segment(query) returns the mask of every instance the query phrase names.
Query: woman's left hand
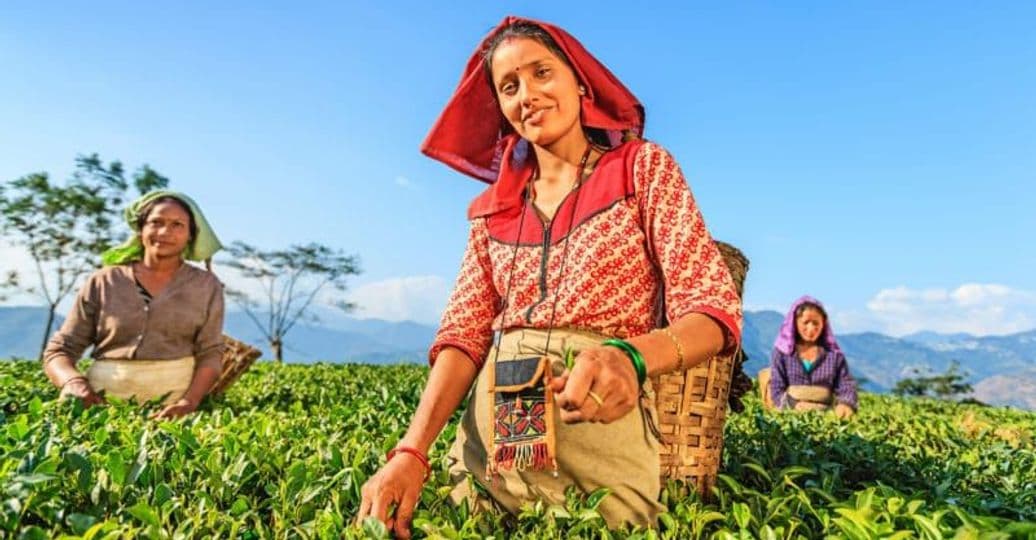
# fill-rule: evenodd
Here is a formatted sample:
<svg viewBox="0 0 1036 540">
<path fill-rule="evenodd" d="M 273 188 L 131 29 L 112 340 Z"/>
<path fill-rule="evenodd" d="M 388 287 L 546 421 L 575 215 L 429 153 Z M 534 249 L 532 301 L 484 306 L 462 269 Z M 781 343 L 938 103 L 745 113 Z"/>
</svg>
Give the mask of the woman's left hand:
<svg viewBox="0 0 1036 540">
<path fill-rule="evenodd" d="M 159 411 L 151 415 L 150 418 L 155 419 L 172 419 L 182 417 L 195 411 L 197 407 L 193 402 L 186 398 L 182 398 L 174 403 L 165 407 Z"/>
<path fill-rule="evenodd" d="M 575 359 L 573 367 L 551 380 L 551 386 L 561 411 L 561 420 L 567 423 L 590 422 L 610 423 L 624 417 L 637 405 L 640 391 L 636 372 L 629 358 L 620 350 L 613 347 L 599 346 L 583 350 Z"/>
</svg>

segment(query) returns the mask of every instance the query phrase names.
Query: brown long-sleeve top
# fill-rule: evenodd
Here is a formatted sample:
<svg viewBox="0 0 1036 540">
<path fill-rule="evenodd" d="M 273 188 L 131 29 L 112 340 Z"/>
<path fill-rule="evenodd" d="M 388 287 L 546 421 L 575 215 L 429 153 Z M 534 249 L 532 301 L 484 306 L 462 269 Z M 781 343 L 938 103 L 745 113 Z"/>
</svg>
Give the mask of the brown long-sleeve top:
<svg viewBox="0 0 1036 540">
<path fill-rule="evenodd" d="M 90 345 L 95 346 L 92 355 L 95 359 L 137 359 L 160 360 L 195 356 L 197 367 L 208 366 L 220 371 L 223 346 L 222 331 L 224 312 L 223 284 L 211 273 L 186 263 L 177 270 L 169 284 L 148 303 L 140 293 L 131 266 L 121 265 L 102 268 L 91 275 L 80 290 L 67 318 L 59 330 L 50 339 L 44 353 L 44 363 L 64 355 L 76 362 Z"/>
</svg>

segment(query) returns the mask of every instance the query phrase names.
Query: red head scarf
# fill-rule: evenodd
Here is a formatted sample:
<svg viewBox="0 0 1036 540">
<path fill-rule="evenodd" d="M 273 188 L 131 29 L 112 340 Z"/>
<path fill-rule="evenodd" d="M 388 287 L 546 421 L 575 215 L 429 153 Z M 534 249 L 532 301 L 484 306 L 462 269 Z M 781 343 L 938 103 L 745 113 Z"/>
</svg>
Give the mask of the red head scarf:
<svg viewBox="0 0 1036 540">
<path fill-rule="evenodd" d="M 572 36 L 556 26 L 528 19 L 508 16 L 484 39 L 469 60 L 457 89 L 420 148 L 423 153 L 481 181 L 500 184 L 485 194 L 481 206 L 484 210 L 499 207 L 502 199 L 512 199 L 523 187 L 507 180 L 519 177 L 527 170 L 529 149 L 503 117 L 483 65 L 485 52 L 494 35 L 516 22 L 527 22 L 537 25 L 549 34 L 565 54 L 578 79 L 586 88 L 586 94 L 581 97 L 581 121 L 583 126 L 605 130 L 613 144 L 621 140 L 622 131 L 631 131 L 640 137 L 643 133 L 645 111 L 634 95 L 602 64 L 596 59 Z"/>
</svg>

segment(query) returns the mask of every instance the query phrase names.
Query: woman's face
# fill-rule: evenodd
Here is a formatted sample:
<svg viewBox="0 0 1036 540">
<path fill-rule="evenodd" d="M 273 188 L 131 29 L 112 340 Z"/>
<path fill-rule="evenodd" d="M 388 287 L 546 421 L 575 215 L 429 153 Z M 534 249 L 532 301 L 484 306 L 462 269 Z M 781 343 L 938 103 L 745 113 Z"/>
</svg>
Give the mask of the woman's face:
<svg viewBox="0 0 1036 540">
<path fill-rule="evenodd" d="M 173 202 L 164 201 L 158 203 L 152 208 L 143 225 L 141 232 L 141 237 L 146 253 L 162 258 L 176 256 L 180 256 L 190 241 L 190 216 L 180 205 Z"/>
<path fill-rule="evenodd" d="M 796 318 L 796 326 L 798 334 L 801 340 L 808 343 L 814 343 L 819 339 L 824 327 L 824 316 L 818 311 L 811 308 L 807 308 Z"/>
<path fill-rule="evenodd" d="M 582 139 L 582 128 L 580 124 L 580 98 L 579 83 L 572 69 L 560 58 L 538 41 L 528 38 L 512 38 L 500 43 L 491 57 L 492 77 L 501 111 L 514 130 L 523 138 L 539 147 L 549 147 L 558 142 L 577 136 Z"/>
</svg>

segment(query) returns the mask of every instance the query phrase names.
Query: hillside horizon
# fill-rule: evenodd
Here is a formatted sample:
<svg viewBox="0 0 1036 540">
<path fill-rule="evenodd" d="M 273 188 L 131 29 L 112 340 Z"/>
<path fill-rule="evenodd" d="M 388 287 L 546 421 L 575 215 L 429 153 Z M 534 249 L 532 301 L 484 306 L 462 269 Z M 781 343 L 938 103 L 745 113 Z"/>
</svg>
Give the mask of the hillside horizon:
<svg viewBox="0 0 1036 540">
<path fill-rule="evenodd" d="M 920 373 L 941 373 L 957 360 L 975 391 L 972 397 L 986 403 L 1036 410 L 1036 329 L 1006 336 L 976 336 L 962 333 L 944 334 L 928 331 L 897 338 L 874 332 L 839 334 L 838 339 L 853 372 L 864 390 L 881 393 L 890 391 L 900 379 Z M 379 364 L 406 363 L 425 363 L 427 351 L 436 331 L 436 327 L 410 321 L 398 322 L 340 316 L 328 321 L 328 325 L 298 324 L 286 338 L 285 355 L 287 363 L 344 362 Z M 32 358 L 38 350 L 45 311 L 41 306 L 0 307 L 0 358 Z M 784 315 L 775 311 L 746 311 L 743 332 L 743 347 L 748 356 L 744 371 L 754 378 L 759 370 L 768 365 L 773 341 Z M 225 332 L 264 351 L 264 358 L 269 358 L 269 350 L 256 326 L 243 312 L 227 312 Z"/>
</svg>

